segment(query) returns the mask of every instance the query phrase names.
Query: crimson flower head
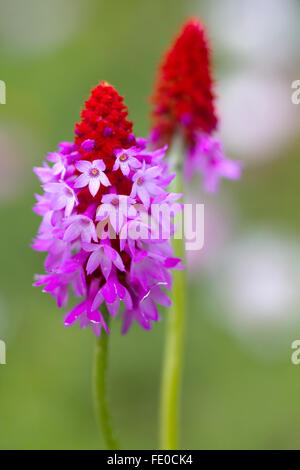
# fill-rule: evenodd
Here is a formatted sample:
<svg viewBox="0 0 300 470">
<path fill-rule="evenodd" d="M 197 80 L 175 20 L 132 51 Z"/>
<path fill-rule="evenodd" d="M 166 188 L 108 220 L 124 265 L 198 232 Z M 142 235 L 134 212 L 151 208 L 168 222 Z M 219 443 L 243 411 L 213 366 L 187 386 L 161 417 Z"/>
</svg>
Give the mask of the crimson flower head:
<svg viewBox="0 0 300 470">
<path fill-rule="evenodd" d="M 92 326 L 94 333 L 99 336 L 102 328 L 109 332 L 103 313 L 104 306 L 113 318 L 120 310 L 123 320 L 123 332 L 127 331 L 134 319 L 145 329 L 150 329 L 153 321 L 159 320 L 157 304 L 168 306 L 170 302 L 164 290 L 171 288 L 170 269 L 177 266 L 180 260 L 174 257 L 169 239 L 173 232 L 173 225 L 166 231 L 169 222 L 170 211 L 159 213 L 156 209 L 159 204 L 168 208 L 181 196 L 165 191 L 174 175 L 169 175 L 163 159 L 166 147 L 153 151 L 147 150 L 147 140 L 134 137 L 132 123 L 127 120 L 127 111 L 122 98 L 112 86 L 103 81 L 93 90 L 82 111 L 80 123 L 76 124 L 74 142 L 60 142 L 57 151 L 48 154 L 42 167 L 34 169 L 42 183 L 43 195 L 38 195 L 34 211 L 43 217 L 38 234 L 32 246 L 35 250 L 48 252 L 45 264 L 45 274 L 37 276 L 35 285 L 44 285 L 44 291 L 51 293 L 57 299 L 58 307 L 67 306 L 70 288 L 81 301 L 68 312 L 64 320 L 65 327 L 77 321 L 81 327 Z M 121 312 L 121 302 L 124 307 Z"/>
<path fill-rule="evenodd" d="M 228 160 L 224 155 L 221 144 L 213 135 L 218 125 L 218 120 L 215 108 L 214 83 L 211 72 L 210 51 L 204 27 L 197 19 L 193 18 L 184 23 L 182 30 L 164 56 L 160 66 L 153 96 L 151 100 L 153 104 L 151 140 L 153 145 L 157 146 L 171 143 L 174 136 L 180 134 L 184 140 L 186 151 L 186 156 L 184 164 L 185 175 L 189 180 L 196 170 L 203 174 L 205 189 L 209 192 L 216 191 L 221 176 L 237 180 L 240 176 L 240 163 Z"/>
</svg>

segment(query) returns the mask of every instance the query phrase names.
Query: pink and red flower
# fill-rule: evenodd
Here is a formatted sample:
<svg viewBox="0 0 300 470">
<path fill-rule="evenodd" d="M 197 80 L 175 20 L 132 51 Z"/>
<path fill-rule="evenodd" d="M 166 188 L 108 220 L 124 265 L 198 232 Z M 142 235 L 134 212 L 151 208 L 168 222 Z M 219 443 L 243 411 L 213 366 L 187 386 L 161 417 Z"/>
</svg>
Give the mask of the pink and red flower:
<svg viewBox="0 0 300 470">
<path fill-rule="evenodd" d="M 182 135 L 186 149 L 184 165 L 185 175 L 188 179 L 197 171 L 201 173 L 204 179 L 204 186 L 207 191 L 212 192 L 217 191 L 219 178 L 224 177 L 231 179 L 239 179 L 241 171 L 240 162 L 234 162 L 227 159 L 224 154 L 220 143 L 213 135 L 218 125 L 218 119 L 215 109 L 214 83 L 212 78 L 210 60 L 210 51 L 204 27 L 197 19 L 192 18 L 183 26 L 182 30 L 166 53 L 160 66 L 153 96 L 151 100 L 153 104 L 151 140 L 155 147 L 170 143 L 176 134 Z M 224 160 L 222 167 L 230 166 L 234 171 L 220 170 L 220 166 L 215 165 L 215 160 L 219 161 Z"/>
<path fill-rule="evenodd" d="M 168 175 L 166 164 L 162 162 L 166 148 L 153 151 L 147 149 L 147 140 L 136 139 L 132 132 L 132 125 L 127 119 L 127 110 L 120 95 L 107 82 L 102 82 L 93 90 L 81 114 L 81 122 L 75 125 L 75 142 L 61 142 L 57 151 L 45 157 L 53 166 L 47 164 L 34 170 L 43 184 L 44 195 L 38 195 L 35 210 L 43 219 L 33 246 L 35 250 L 48 252 L 45 264 L 46 274 L 37 276 L 36 285 L 43 285 L 45 291 L 51 293 L 57 300 L 59 306 L 67 306 L 70 288 L 77 297 L 84 298 L 65 316 L 64 325 L 69 326 L 78 321 L 81 328 L 90 325 L 97 336 L 103 329 L 108 330 L 102 312 L 105 303 L 110 314 L 114 316 L 121 311 L 124 333 L 135 319 L 145 329 L 151 328 L 152 322 L 159 319 L 157 304 L 169 305 L 169 300 L 163 289 L 171 289 L 170 268 L 176 267 L 181 260 L 174 258 L 170 242 L 166 237 L 152 240 L 150 224 L 153 208 L 159 198 L 165 204 L 171 204 L 177 198 L 165 190 L 174 175 Z M 124 306 L 122 312 L 119 307 L 122 301 Z M 130 233 L 139 233 L 136 238 Z"/>
</svg>

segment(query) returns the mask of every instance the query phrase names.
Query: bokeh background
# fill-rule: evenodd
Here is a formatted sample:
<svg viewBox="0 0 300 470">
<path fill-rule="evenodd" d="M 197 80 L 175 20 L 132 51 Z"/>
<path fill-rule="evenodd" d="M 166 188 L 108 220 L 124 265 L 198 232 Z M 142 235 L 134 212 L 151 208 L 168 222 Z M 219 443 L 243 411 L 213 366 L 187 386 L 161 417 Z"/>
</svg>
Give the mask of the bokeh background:
<svg viewBox="0 0 300 470">
<path fill-rule="evenodd" d="M 34 274 L 43 271 L 43 255 L 32 251 L 29 245 L 41 221 L 31 210 L 39 184 L 31 168 L 41 163 L 44 154 L 55 149 L 59 141 L 72 139 L 72 131 L 83 101 L 100 79 L 108 80 L 125 96 L 136 134 L 146 136 L 149 128 L 149 104 L 146 97 L 151 93 L 157 62 L 182 22 L 190 15 L 197 15 L 207 24 L 213 50 L 222 136 L 229 156 L 244 160 L 244 174 L 240 183 L 224 182 L 218 195 L 207 198 L 201 192 L 199 183 L 189 190 L 187 199 L 205 203 L 205 249 L 188 257 L 189 305 L 181 423 L 182 447 L 193 449 L 277 449 L 300 448 L 300 367 L 291 363 L 291 341 L 300 338 L 300 139 L 300 107 L 291 103 L 291 82 L 300 78 L 300 6 L 298 0 L 125 0 L 0 0 L 0 79 L 7 83 L 7 103 L 0 106 L 0 243 L 1 249 L 0 292 L 0 338 L 7 343 L 7 365 L 0 365 L 0 449 L 100 449 L 102 444 L 94 418 L 91 396 L 91 364 L 95 340 L 91 331 L 62 327 L 63 312 L 56 307 L 54 299 L 32 286 Z M 110 341 L 111 352 L 109 385 L 115 423 L 125 449 L 156 448 L 158 397 L 165 319 L 148 332 L 134 326 L 126 336 L 120 336 L 120 322 L 115 320 Z"/>
</svg>

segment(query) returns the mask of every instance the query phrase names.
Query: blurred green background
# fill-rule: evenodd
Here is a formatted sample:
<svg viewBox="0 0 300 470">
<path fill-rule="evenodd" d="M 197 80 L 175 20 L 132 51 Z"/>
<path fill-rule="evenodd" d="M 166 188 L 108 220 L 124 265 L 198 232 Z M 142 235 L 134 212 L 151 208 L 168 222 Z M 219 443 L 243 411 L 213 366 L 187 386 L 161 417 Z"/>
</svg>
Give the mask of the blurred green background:
<svg viewBox="0 0 300 470">
<path fill-rule="evenodd" d="M 0 449 L 94 449 L 102 446 L 94 416 L 91 395 L 91 366 L 95 338 L 90 330 L 63 329 L 62 314 L 51 297 L 32 287 L 34 274 L 43 272 L 43 255 L 32 251 L 29 246 L 41 221 L 31 210 L 39 184 L 31 169 L 41 163 L 44 154 L 55 149 L 59 141 L 72 139 L 73 126 L 91 87 L 103 79 L 112 83 L 125 98 L 136 134 L 146 136 L 149 128 L 149 105 L 147 98 L 151 92 L 158 60 L 182 22 L 190 15 L 199 16 L 207 24 L 213 48 L 223 136 L 228 154 L 245 162 L 243 178 L 239 183 L 223 182 L 219 195 L 204 199 L 197 182 L 189 195 L 198 202 L 205 202 L 206 238 L 204 250 L 191 256 L 188 262 L 189 286 L 189 305 L 181 423 L 182 449 L 277 449 L 300 448 L 300 367 L 291 363 L 291 341 L 300 338 L 300 219 L 299 206 L 300 142 L 299 137 L 300 107 L 291 103 L 291 81 L 300 79 L 299 40 L 299 2 L 291 0 L 226 0 L 222 1 L 178 0 L 43 0 L 0 0 L 0 79 L 6 81 L 6 105 L 0 105 L 0 218 L 1 222 L 0 337 L 7 344 L 7 365 L 0 365 Z M 125 449 L 156 449 L 158 398 L 165 320 L 165 312 L 162 319 L 149 333 L 135 325 L 126 336 L 120 336 L 120 320 L 114 320 L 110 342 L 111 352 L 109 386 L 115 424 Z"/>
</svg>

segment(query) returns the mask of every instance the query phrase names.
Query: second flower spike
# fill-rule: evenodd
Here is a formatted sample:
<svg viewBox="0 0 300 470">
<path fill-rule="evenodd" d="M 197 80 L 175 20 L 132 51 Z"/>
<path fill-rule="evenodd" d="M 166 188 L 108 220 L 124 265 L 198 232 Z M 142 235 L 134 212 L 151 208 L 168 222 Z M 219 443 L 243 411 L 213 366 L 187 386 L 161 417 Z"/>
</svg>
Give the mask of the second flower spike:
<svg viewBox="0 0 300 470">
<path fill-rule="evenodd" d="M 210 59 L 210 51 L 204 27 L 197 19 L 192 18 L 183 26 L 182 30 L 166 53 L 160 66 L 152 100 L 153 106 L 151 140 L 154 147 L 171 143 L 174 137 L 181 137 L 185 148 L 184 160 L 182 164 L 185 177 L 189 181 L 196 171 L 202 173 L 205 191 L 214 192 L 218 189 L 220 178 L 239 179 L 241 172 L 241 164 L 228 159 L 224 154 L 221 142 L 214 135 L 218 125 L 218 120 L 215 109 L 214 83 L 212 77 Z"/>
</svg>

